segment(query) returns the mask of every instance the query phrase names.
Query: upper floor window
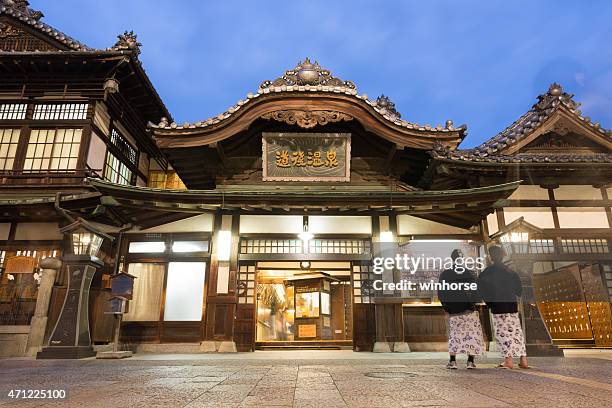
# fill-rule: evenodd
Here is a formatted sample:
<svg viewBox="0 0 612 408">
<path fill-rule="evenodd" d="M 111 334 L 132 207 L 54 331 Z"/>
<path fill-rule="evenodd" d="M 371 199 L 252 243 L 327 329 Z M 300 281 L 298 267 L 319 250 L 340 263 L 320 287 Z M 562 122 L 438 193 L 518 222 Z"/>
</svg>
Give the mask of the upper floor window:
<svg viewBox="0 0 612 408">
<path fill-rule="evenodd" d="M 27 104 L 0 104 L 0 120 L 22 120 L 26 118 Z"/>
<path fill-rule="evenodd" d="M 106 159 L 104 170 L 104 179 L 113 183 L 127 185 L 131 184 L 132 177 L 132 173 L 130 169 L 114 155 L 108 151 Z"/>
<path fill-rule="evenodd" d="M 82 129 L 32 129 L 26 153 L 24 165 L 24 171 L 36 172 L 70 170 L 76 169 L 78 160 Z"/>
<path fill-rule="evenodd" d="M 112 129 L 110 139 L 112 144 L 119 149 L 119 150 L 132 164 L 137 165 L 137 151 L 129 143 L 125 138 L 114 129 Z"/>
<path fill-rule="evenodd" d="M 20 131 L 19 129 L 0 129 L 0 170 L 12 170 L 16 154 L 19 139 Z"/>
<path fill-rule="evenodd" d="M 186 187 L 176 172 L 172 171 L 166 172 L 164 171 L 154 170 L 149 172 L 148 186 L 153 188 L 182 190 L 186 189 Z"/>
<path fill-rule="evenodd" d="M 36 120 L 83 120 L 87 118 L 88 104 L 69 103 L 67 104 L 38 104 L 34 106 L 33 119 Z"/>
</svg>

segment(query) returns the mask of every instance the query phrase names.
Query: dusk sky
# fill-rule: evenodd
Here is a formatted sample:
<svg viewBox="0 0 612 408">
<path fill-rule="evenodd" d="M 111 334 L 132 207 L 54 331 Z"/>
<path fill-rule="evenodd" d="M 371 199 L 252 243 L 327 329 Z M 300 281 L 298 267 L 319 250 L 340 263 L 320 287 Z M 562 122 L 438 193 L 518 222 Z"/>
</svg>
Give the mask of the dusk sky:
<svg viewBox="0 0 612 408">
<path fill-rule="evenodd" d="M 545 92 L 552 81 L 558 82 L 581 103 L 583 114 L 612 129 L 612 4 L 605 1 L 481 1 L 242 1 L 80 0 L 31 0 L 31 7 L 45 12 L 45 22 L 94 48 L 107 48 L 114 44 L 117 35 L 125 30 L 134 30 L 143 46 L 141 59 L 153 83 L 178 123 L 198 121 L 219 114 L 257 88 L 263 80 L 276 78 L 308 56 L 337 77 L 355 82 L 359 93 L 365 93 L 372 99 L 383 93 L 393 100 L 403 119 L 422 124 L 442 124 L 449 118 L 457 125 L 468 124 L 468 136 L 462 147 L 472 147 L 502 130 L 531 107 L 538 94 Z"/>
</svg>

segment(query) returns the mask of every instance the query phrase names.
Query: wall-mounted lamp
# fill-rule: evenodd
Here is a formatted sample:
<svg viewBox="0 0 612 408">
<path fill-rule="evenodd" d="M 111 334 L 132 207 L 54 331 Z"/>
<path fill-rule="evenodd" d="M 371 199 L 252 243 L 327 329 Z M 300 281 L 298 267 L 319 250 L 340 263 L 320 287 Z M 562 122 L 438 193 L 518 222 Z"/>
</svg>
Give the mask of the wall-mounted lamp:
<svg viewBox="0 0 612 408">
<path fill-rule="evenodd" d="M 393 242 L 395 241 L 393 233 L 390 231 L 381 231 L 380 234 L 380 242 Z"/>
<path fill-rule="evenodd" d="M 311 232 L 310 234 L 308 224 L 309 223 L 305 222 L 303 227 L 303 231 L 302 232 L 298 234 L 298 238 L 299 238 L 306 243 L 315 237 L 314 236 Z"/>
</svg>

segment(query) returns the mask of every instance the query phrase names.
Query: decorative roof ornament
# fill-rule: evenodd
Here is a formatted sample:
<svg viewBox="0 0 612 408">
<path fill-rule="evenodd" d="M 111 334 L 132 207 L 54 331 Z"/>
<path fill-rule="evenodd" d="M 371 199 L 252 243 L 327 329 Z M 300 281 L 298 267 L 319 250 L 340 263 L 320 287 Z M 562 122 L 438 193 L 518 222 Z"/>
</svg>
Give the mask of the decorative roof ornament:
<svg viewBox="0 0 612 408">
<path fill-rule="evenodd" d="M 281 110 L 268 113 L 261 116 L 264 119 L 269 120 L 273 120 L 286 123 L 290 125 L 295 125 L 307 129 L 312 128 L 318 125 L 323 126 L 329 123 L 334 123 L 344 121 L 349 121 L 354 120 L 352 116 L 340 112 L 327 110 L 308 111 L 300 110 Z"/>
<path fill-rule="evenodd" d="M 396 110 L 395 103 L 392 102 L 389 97 L 388 97 L 383 94 L 381 94 L 376 100 L 376 102 L 377 106 L 386 110 L 386 112 L 397 119 L 401 118 L 401 114 Z"/>
<path fill-rule="evenodd" d="M 132 31 L 126 31 L 122 34 L 117 36 L 118 40 L 113 47 L 110 48 L 110 50 L 119 51 L 130 51 L 134 53 L 137 57 L 141 54 L 140 48 L 142 45 L 137 39 L 137 35 Z"/>
<path fill-rule="evenodd" d="M 40 20 L 44 15 L 41 11 L 30 9 L 28 0 L 0 0 L 0 7 L 4 7 L 12 9 L 19 12 L 26 17 L 32 19 L 36 21 Z"/>
<path fill-rule="evenodd" d="M 576 109 L 581 105 L 572 99 L 574 95 L 564 92 L 561 85 L 557 83 L 552 83 L 546 93 L 538 96 L 538 102 L 534 106 L 534 108 L 541 109 L 546 109 L 552 106 L 554 107 L 559 101 L 564 103 L 566 105 L 571 109 Z"/>
<path fill-rule="evenodd" d="M 261 83 L 260 88 L 263 89 L 280 86 L 307 86 L 305 85 L 340 86 L 352 89 L 356 89 L 355 84 L 351 81 L 344 81 L 331 75 L 331 71 L 321 68 L 316 60 L 313 64 L 307 57 L 303 62 L 299 62 L 294 69 L 286 71 L 282 77 L 278 78 L 273 81 L 267 80 Z"/>
</svg>

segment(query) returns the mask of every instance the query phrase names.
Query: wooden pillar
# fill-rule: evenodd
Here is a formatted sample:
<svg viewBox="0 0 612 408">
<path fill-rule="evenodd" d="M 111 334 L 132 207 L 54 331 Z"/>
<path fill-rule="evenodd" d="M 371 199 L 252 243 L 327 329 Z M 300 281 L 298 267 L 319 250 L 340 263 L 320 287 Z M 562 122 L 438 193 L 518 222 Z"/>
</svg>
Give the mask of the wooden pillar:
<svg viewBox="0 0 612 408">
<path fill-rule="evenodd" d="M 404 332 L 403 313 L 401 292 L 385 290 L 377 294 L 375 298 L 376 340 L 373 352 L 410 352 L 409 347 L 404 338 Z M 395 257 L 399 250 L 397 234 L 397 219 L 394 212 L 390 212 L 385 215 L 373 217 L 372 228 L 372 242 L 374 250 L 374 256 Z M 380 277 L 384 282 L 399 282 L 402 278 L 399 270 L 386 271 Z"/>
<path fill-rule="evenodd" d="M 234 340 L 234 319 L 237 301 L 236 283 L 238 260 L 239 230 L 239 215 L 219 210 L 215 217 L 212 245 L 209 282 L 207 295 L 206 322 L 204 333 L 203 351 L 236 352 L 236 346 Z M 229 245 L 229 258 L 225 257 L 225 245 Z"/>
</svg>

